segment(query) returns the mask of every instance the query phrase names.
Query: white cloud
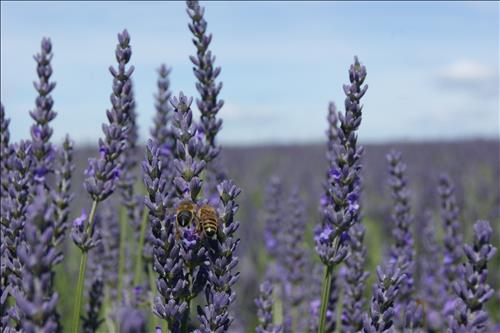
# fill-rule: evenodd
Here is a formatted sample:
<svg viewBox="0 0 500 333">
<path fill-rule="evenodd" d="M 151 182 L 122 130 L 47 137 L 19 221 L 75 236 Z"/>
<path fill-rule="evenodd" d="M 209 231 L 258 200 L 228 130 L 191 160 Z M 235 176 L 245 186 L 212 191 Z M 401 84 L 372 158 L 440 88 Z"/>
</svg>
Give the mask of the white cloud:
<svg viewBox="0 0 500 333">
<path fill-rule="evenodd" d="M 446 80 L 467 81 L 478 81 L 487 80 L 493 78 L 498 75 L 498 69 L 491 68 L 480 63 L 474 61 L 466 60 L 459 60 L 449 65 L 441 70 L 439 74 L 441 78 Z"/>
<path fill-rule="evenodd" d="M 468 60 L 457 60 L 438 71 L 436 76 L 439 84 L 443 87 L 452 90 L 459 90 L 468 92 L 480 97 L 489 97 L 498 98 L 498 81 L 499 75 L 497 66 L 492 66 L 480 63 L 476 61 Z"/>
</svg>

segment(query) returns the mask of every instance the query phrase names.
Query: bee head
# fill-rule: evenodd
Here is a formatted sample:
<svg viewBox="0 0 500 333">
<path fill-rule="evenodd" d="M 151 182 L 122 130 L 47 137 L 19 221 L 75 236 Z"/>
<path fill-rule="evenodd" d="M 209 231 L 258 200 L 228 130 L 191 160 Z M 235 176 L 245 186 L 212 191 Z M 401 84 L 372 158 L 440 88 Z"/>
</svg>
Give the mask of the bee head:
<svg viewBox="0 0 500 333">
<path fill-rule="evenodd" d="M 177 222 L 180 226 L 184 227 L 190 224 L 193 219 L 193 214 L 192 212 L 187 210 L 184 210 L 177 213 L 177 215 L 176 220 L 177 218 Z"/>
</svg>

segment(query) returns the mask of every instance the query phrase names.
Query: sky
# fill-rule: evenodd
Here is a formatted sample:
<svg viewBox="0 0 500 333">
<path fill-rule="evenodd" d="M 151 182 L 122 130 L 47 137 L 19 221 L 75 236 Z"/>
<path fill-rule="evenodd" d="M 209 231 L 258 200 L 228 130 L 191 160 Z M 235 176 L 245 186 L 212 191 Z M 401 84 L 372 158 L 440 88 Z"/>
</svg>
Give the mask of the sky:
<svg viewBox="0 0 500 333">
<path fill-rule="evenodd" d="M 327 105 L 333 100 L 342 111 L 344 103 L 342 85 L 348 82 L 348 70 L 355 54 L 367 68 L 369 89 L 364 99 L 363 119 L 358 137 L 365 142 L 383 142 L 395 140 L 451 140 L 467 138 L 499 138 L 499 2 L 203 2 L 209 32 L 213 34 L 211 48 L 222 71 L 219 77 L 224 86 L 220 95 L 226 104 L 219 113 L 225 123 L 218 139 L 227 145 L 318 142 L 325 139 Z M 53 121 L 55 141 L 61 140 L 67 132 L 78 143 L 96 143 L 108 108 L 112 79 L 107 67 L 115 64 L 114 54 L 117 33 L 126 27 L 131 35 L 133 74 L 141 141 L 148 139 L 154 111 L 153 94 L 156 88 L 157 69 L 162 62 L 173 68 L 170 78 L 173 92 L 196 96 L 195 81 L 189 56 L 195 52 L 187 25 L 189 20 L 182 2 L 7 2 L 1 1 L 1 101 L 11 122 L 11 138 L 17 140 L 28 137 L 31 120 L 28 112 L 33 109 L 36 95 L 32 83 L 36 78 L 34 54 L 39 51 L 41 37 L 50 37 L 53 43 L 53 78 L 57 83 L 53 96 L 58 117 Z"/>
</svg>

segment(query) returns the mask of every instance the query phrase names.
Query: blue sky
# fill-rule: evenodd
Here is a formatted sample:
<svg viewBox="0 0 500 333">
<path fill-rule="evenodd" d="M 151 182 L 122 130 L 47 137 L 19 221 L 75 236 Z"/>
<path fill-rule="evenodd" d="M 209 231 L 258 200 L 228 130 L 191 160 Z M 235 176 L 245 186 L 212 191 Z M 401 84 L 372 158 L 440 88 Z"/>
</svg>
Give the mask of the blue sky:
<svg viewBox="0 0 500 333">
<path fill-rule="evenodd" d="M 355 54 L 367 66 L 369 90 L 364 100 L 364 115 L 359 137 L 364 141 L 451 139 L 473 137 L 499 138 L 499 2 L 378 2 L 204 2 L 209 31 L 213 33 L 212 49 L 222 70 L 220 79 L 225 83 L 221 95 L 227 104 L 220 113 L 225 124 L 219 138 L 225 144 L 296 143 L 323 140 L 328 102 L 332 100 L 343 107 L 342 85 L 348 80 L 347 70 Z M 195 95 L 194 78 L 188 56 L 194 52 L 183 2 L 1 2 L 1 100 L 11 121 L 12 139 L 17 140 L 28 136 L 31 120 L 27 112 L 34 107 L 35 92 L 31 83 L 35 78 L 35 65 L 32 55 L 37 52 L 43 36 L 51 37 L 54 46 L 53 77 L 58 83 L 53 95 L 58 116 L 53 123 L 55 140 L 59 140 L 68 132 L 77 142 L 96 143 L 109 104 L 111 77 L 107 69 L 113 63 L 117 32 L 125 28 L 131 33 L 133 53 L 131 62 L 136 68 L 134 78 L 142 140 L 146 140 L 154 111 L 152 95 L 156 86 L 156 68 L 163 62 L 174 68 L 171 77 L 173 91 Z"/>
</svg>

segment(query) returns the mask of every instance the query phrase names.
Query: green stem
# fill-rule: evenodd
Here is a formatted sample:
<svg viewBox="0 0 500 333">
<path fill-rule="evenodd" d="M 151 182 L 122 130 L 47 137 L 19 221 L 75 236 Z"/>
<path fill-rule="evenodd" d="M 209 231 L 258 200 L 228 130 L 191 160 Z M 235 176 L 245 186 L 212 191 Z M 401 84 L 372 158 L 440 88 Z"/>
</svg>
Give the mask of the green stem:
<svg viewBox="0 0 500 333">
<path fill-rule="evenodd" d="M 123 205 L 120 208 L 120 247 L 119 260 L 118 283 L 118 302 L 120 302 L 122 298 L 123 290 L 123 278 L 125 267 L 125 255 L 127 236 L 127 227 L 126 209 Z"/>
<path fill-rule="evenodd" d="M 333 266 L 326 266 L 323 281 L 322 295 L 321 304 L 320 321 L 318 329 L 318 333 L 325 333 L 325 329 L 326 315 L 328 304 L 331 286 L 331 281 Z"/>
<path fill-rule="evenodd" d="M 143 212 L 140 231 L 140 236 L 136 256 L 135 272 L 134 279 L 134 286 L 139 285 L 141 281 L 143 250 L 145 239 L 146 229 L 148 222 L 148 211 L 147 207 L 144 207 Z"/>
<path fill-rule="evenodd" d="M 80 262 L 79 273 L 76 291 L 75 300 L 72 331 L 74 333 L 78 333 L 79 329 L 79 325 L 81 305 L 83 296 L 83 288 L 85 275 L 86 265 L 88 257 L 87 251 L 83 251 Z M 98 203 L 98 201 L 93 201 L 91 210 L 88 222 L 85 232 L 90 235 L 93 228 L 93 224 Z"/>
<path fill-rule="evenodd" d="M 318 328 L 318 333 L 325 333 L 326 315 L 330 294 L 332 278 L 333 270 L 335 265 L 326 265 L 325 268 L 325 272 L 323 280 L 322 296 L 321 305 L 320 316 L 320 320 Z M 333 256 L 334 258 L 337 254 L 340 243 L 339 236 L 336 236 L 333 241 L 334 252 Z"/>
</svg>

